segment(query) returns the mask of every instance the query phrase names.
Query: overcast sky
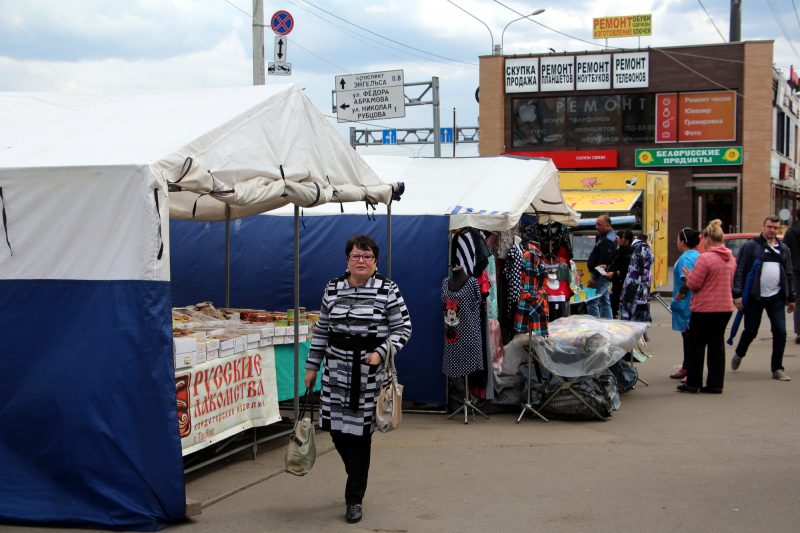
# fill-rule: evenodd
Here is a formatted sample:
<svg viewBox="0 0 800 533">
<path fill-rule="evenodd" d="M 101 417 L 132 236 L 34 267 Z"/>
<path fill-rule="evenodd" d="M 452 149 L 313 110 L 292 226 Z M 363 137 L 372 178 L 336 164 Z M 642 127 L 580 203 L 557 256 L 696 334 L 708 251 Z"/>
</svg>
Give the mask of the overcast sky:
<svg viewBox="0 0 800 533">
<path fill-rule="evenodd" d="M 563 0 L 550 4 L 542 0 L 496 2 L 491 0 L 335 0 L 264 1 L 265 24 L 279 8 L 291 12 L 296 26 L 288 38 L 288 59 L 294 71 L 291 77 L 267 76 L 267 83 L 298 83 L 322 112 L 332 116 L 331 94 L 335 75 L 398 69 L 404 70 L 406 83 L 440 78 L 442 126 L 452 125 L 452 108 L 456 108 L 459 126 L 477 126 L 478 105 L 473 96 L 478 85 L 478 56 L 490 53 L 492 42 L 503 45 L 506 54 L 546 52 L 550 48 L 560 51 L 600 50 L 604 41 L 592 41 L 592 17 L 653 13 L 653 36 L 640 39 L 641 47 L 724 42 L 729 37 L 729 0 L 676 0 L 632 2 L 628 0 Z M 247 85 L 252 84 L 252 0 L 0 0 L 0 91 L 78 91 L 83 92 Z M 775 64 L 787 72 L 789 65 L 800 65 L 800 25 L 799 0 L 742 0 L 742 40 L 775 40 Z M 338 127 L 345 135 L 348 127 L 431 127 L 431 106 L 407 107 L 407 117 L 364 125 L 346 124 Z M 383 147 L 382 152 L 412 155 L 430 152 L 417 146 Z M 522 19 L 504 28 L 510 21 L 543 7 L 547 11 L 533 18 L 547 27 Z M 637 38 L 609 39 L 610 47 L 638 47 Z M 265 55 L 272 60 L 274 35 L 268 26 L 265 30 Z M 453 3 L 476 16 L 485 24 L 466 14 Z"/>
</svg>

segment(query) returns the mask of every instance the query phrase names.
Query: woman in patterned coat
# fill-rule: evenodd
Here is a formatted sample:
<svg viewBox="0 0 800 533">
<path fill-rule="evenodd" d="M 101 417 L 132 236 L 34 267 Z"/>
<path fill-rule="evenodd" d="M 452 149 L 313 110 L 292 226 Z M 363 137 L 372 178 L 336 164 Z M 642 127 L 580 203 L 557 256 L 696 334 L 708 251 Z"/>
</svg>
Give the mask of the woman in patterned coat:
<svg viewBox="0 0 800 533">
<path fill-rule="evenodd" d="M 345 275 L 332 279 L 326 286 L 321 306 L 320 318 L 315 328 L 306 365 L 305 385 L 308 390 L 316 383 L 318 371 L 324 359 L 325 364 L 322 380 L 320 423 L 322 429 L 330 432 L 334 444 L 343 461 L 347 475 L 345 493 L 347 522 L 354 523 L 361 520 L 363 498 L 366 490 L 370 460 L 375 409 L 383 360 L 387 355 L 387 339 L 397 353 L 408 342 L 412 330 L 410 316 L 400 291 L 394 282 L 376 273 L 379 247 L 370 236 L 362 235 L 350 238 L 345 247 L 347 266 Z"/>
</svg>

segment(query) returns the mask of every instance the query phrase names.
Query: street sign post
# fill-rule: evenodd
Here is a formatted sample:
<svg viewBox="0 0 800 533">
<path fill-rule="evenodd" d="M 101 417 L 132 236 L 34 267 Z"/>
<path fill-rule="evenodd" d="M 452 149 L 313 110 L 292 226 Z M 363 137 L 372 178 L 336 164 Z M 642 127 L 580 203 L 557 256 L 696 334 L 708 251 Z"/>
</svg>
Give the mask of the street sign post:
<svg viewBox="0 0 800 533">
<path fill-rule="evenodd" d="M 382 144 L 397 144 L 397 129 L 386 129 L 382 131 Z"/>
<path fill-rule="evenodd" d="M 292 74 L 292 64 L 286 62 L 277 61 L 273 62 L 268 62 L 267 72 L 272 75 L 289 76 Z"/>
<path fill-rule="evenodd" d="M 288 61 L 287 51 L 288 49 L 288 37 L 277 35 L 276 34 L 274 42 L 274 62 L 284 62 Z"/>
<path fill-rule="evenodd" d="M 373 120 L 392 118 L 400 118 L 405 116 L 404 76 L 402 70 L 386 71 L 336 76 L 335 81 L 336 89 L 336 110 L 338 122 Z"/>
<path fill-rule="evenodd" d="M 453 143 L 453 128 L 444 127 L 440 129 L 440 142 L 445 143 Z"/>
<path fill-rule="evenodd" d="M 283 36 L 287 35 L 293 30 L 294 23 L 292 15 L 288 12 L 283 10 L 279 10 L 274 13 L 271 18 L 271 27 L 274 33 Z"/>
</svg>

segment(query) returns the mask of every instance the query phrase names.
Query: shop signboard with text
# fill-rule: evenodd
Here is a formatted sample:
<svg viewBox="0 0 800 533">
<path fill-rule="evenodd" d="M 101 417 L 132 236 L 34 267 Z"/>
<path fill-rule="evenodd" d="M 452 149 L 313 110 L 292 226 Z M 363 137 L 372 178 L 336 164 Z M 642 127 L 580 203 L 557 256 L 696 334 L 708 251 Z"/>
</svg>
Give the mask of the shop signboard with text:
<svg viewBox="0 0 800 533">
<path fill-rule="evenodd" d="M 743 150 L 741 146 L 728 146 L 726 147 L 707 147 L 639 149 L 635 150 L 635 167 L 700 166 L 741 165 L 743 158 Z"/>
<path fill-rule="evenodd" d="M 507 155 L 550 158 L 558 169 L 587 168 L 617 168 L 617 150 L 563 150 L 561 151 L 538 151 L 508 152 Z"/>
<path fill-rule="evenodd" d="M 527 93 L 584 90 L 595 90 L 645 88 L 649 87 L 649 52 L 634 52 L 628 53 L 571 55 L 552 55 L 536 57 L 510 57 L 505 59 L 504 72 L 505 93 Z"/>
<path fill-rule="evenodd" d="M 604 39 L 620 37 L 643 36 L 648 36 L 652 34 L 652 14 L 640 14 L 638 15 L 614 16 L 593 18 L 593 39 Z"/>
<path fill-rule="evenodd" d="M 253 427 L 264 426 L 280 420 L 276 376 L 274 347 L 269 346 L 201 363 L 185 370 L 176 372 L 176 388 L 178 423 L 183 455 L 198 451 L 232 435 Z"/>
<path fill-rule="evenodd" d="M 656 100 L 656 143 L 693 142 L 715 142 L 736 140 L 736 130 L 737 110 L 736 93 L 731 91 L 712 91 L 708 92 L 662 93 L 658 94 Z"/>
</svg>

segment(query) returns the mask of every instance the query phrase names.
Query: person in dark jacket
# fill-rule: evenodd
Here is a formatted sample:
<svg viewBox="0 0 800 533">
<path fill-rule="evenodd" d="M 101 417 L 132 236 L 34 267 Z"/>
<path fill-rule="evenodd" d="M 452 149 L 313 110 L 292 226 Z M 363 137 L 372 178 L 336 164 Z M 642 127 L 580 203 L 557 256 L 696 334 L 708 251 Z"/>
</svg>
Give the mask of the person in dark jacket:
<svg viewBox="0 0 800 533">
<path fill-rule="evenodd" d="M 785 374 L 782 363 L 786 339 L 786 332 L 784 306 L 789 313 L 794 312 L 795 298 L 791 253 L 787 245 L 776 238 L 781 225 L 777 216 L 769 216 L 764 221 L 763 232 L 743 245 L 737 256 L 737 266 L 732 290 L 735 306 L 744 313 L 744 330 L 731 360 L 731 370 L 737 370 L 756 336 L 761 322 L 762 313 L 765 309 L 771 325 L 772 339 L 771 371 L 773 379 L 784 381 L 791 381 Z M 745 280 L 757 261 L 760 260 L 749 295 L 742 294 Z"/>
<path fill-rule="evenodd" d="M 616 246 L 616 235 L 613 230 L 609 214 L 604 214 L 597 217 L 595 225 L 597 232 L 596 243 L 588 258 L 587 264 L 590 274 L 590 278 L 588 282 L 588 287 L 594 287 L 598 297 L 587 302 L 587 312 L 592 316 L 609 319 L 613 318 L 610 300 L 610 281 L 604 277 L 604 273 L 598 272 L 597 267 L 608 268 L 611 264 Z"/>
<path fill-rule="evenodd" d="M 791 253 L 792 261 L 792 270 L 795 294 L 800 293 L 800 208 L 795 212 L 795 220 L 791 227 L 784 236 L 783 242 L 787 245 Z M 795 343 L 800 344 L 800 312 L 793 314 L 794 320 L 793 320 L 795 339 Z"/>
<path fill-rule="evenodd" d="M 619 314 L 620 302 L 624 280 L 627 274 L 631 258 L 631 244 L 633 241 L 633 235 L 632 231 L 626 229 L 617 232 L 617 247 L 613 255 L 611 265 L 605 276 L 611 283 L 611 295 L 610 299 L 613 317 L 617 318 Z"/>
</svg>

